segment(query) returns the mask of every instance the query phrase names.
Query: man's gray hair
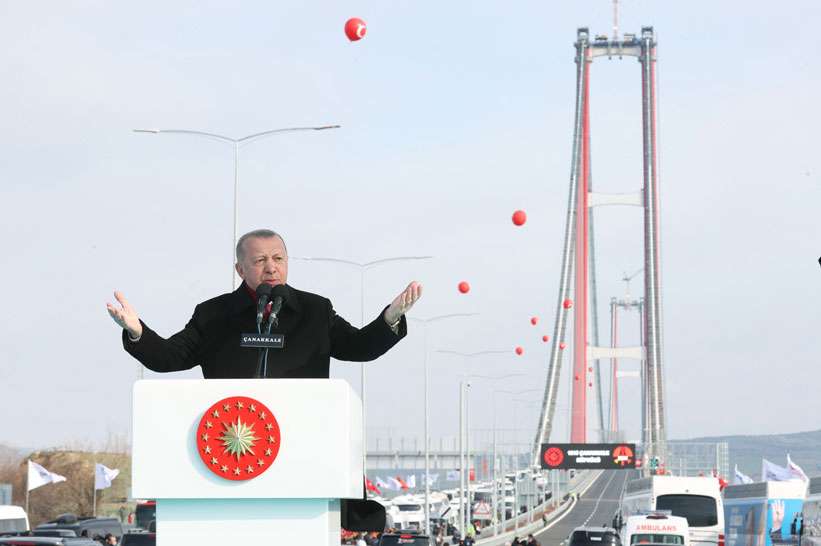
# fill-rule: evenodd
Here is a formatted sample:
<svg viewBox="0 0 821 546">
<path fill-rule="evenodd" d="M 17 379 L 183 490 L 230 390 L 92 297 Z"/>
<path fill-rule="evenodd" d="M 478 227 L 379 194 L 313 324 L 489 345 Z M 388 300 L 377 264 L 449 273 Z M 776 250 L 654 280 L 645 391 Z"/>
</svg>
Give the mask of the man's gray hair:
<svg viewBox="0 0 821 546">
<path fill-rule="evenodd" d="M 238 262 L 242 261 L 245 255 L 244 244 L 245 241 L 250 238 L 260 238 L 267 239 L 276 237 L 281 240 L 287 253 L 287 247 L 283 237 L 278 233 L 269 229 L 257 229 L 244 234 L 239 239 L 236 246 L 236 258 Z"/>
</svg>

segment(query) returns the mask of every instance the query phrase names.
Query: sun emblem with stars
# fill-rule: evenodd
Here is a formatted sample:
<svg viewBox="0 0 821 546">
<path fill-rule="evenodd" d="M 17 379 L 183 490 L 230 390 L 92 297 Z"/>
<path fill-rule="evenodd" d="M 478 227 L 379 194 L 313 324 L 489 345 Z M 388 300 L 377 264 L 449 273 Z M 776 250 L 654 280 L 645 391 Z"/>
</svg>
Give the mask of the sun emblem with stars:
<svg viewBox="0 0 821 546">
<path fill-rule="evenodd" d="M 252 479 L 264 473 L 271 465 L 277 457 L 281 442 L 279 425 L 273 413 L 262 402 L 243 396 L 236 396 L 217 401 L 203 413 L 196 434 L 197 449 L 206 468 L 222 478 L 237 481 Z"/>
<path fill-rule="evenodd" d="M 254 454 L 253 448 L 258 438 L 254 435 L 253 426 L 242 422 L 238 416 L 236 423 L 222 423 L 226 430 L 219 439 L 222 442 L 224 450 L 227 454 L 235 456 L 239 461 L 239 458 L 247 453 Z"/>
</svg>

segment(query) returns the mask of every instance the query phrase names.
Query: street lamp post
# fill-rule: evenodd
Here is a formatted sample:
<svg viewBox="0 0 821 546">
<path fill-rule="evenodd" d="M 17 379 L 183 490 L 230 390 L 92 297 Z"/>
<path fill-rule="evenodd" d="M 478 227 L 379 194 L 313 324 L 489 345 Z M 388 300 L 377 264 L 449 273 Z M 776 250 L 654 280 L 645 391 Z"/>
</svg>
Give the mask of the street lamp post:
<svg viewBox="0 0 821 546">
<path fill-rule="evenodd" d="M 238 222 L 238 195 L 239 173 L 239 149 L 242 145 L 271 136 L 282 133 L 309 131 L 317 131 L 340 128 L 340 125 L 325 125 L 321 126 L 281 128 L 256 133 L 239 138 L 234 138 L 214 133 L 193 130 L 173 129 L 133 129 L 137 133 L 160 134 L 172 134 L 191 135 L 229 143 L 233 146 L 234 179 L 233 198 L 233 242 L 231 251 L 232 277 L 232 290 L 236 288 L 236 278 L 233 267 L 235 250 L 237 242 Z"/>
<path fill-rule="evenodd" d="M 466 465 L 469 472 L 470 445 L 469 440 L 469 427 L 468 423 L 469 405 L 467 390 L 470 386 L 469 379 L 488 379 L 497 380 L 526 375 L 521 373 L 516 373 L 497 376 L 490 376 L 474 374 L 463 375 L 460 385 L 459 435 L 460 441 L 460 505 L 467 503 L 467 507 L 460 511 L 460 516 L 462 528 L 462 535 L 465 536 L 469 521 L 470 503 L 470 487 L 469 478 L 466 474 Z M 511 350 L 487 350 L 469 353 L 450 350 L 437 350 L 436 353 L 448 354 L 468 358 L 474 358 L 487 355 L 498 354 L 509 354 Z M 464 445 L 462 439 L 464 435 Z"/>
<path fill-rule="evenodd" d="M 424 432 L 425 474 L 425 531 L 430 536 L 430 488 L 429 479 L 430 473 L 429 450 L 429 376 L 428 361 L 427 328 L 428 324 L 442 320 L 452 318 L 477 316 L 479 313 L 454 313 L 452 314 L 440 315 L 423 319 L 421 318 L 412 318 L 412 320 L 423 324 L 424 371 Z"/>
<path fill-rule="evenodd" d="M 497 446 L 496 438 L 497 424 L 496 394 L 506 394 L 517 395 L 541 391 L 538 389 L 528 389 L 519 391 L 499 390 L 494 390 L 492 395 L 493 411 L 493 459 L 492 472 L 493 492 L 493 504 L 494 502 L 493 514 L 495 519 L 498 507 L 497 488 L 496 479 L 497 481 L 496 472 Z M 499 527 L 498 520 L 494 526 L 494 536 L 498 535 Z M 505 512 L 503 508 L 502 513 L 502 519 L 504 519 Z M 504 478 L 501 482 L 504 483 Z M 504 498 L 504 494 L 501 496 Z"/>
<path fill-rule="evenodd" d="M 372 267 L 388 263 L 404 261 L 415 261 L 431 259 L 433 256 L 399 256 L 379 259 L 367 262 L 358 262 L 344 259 L 329 257 L 295 257 L 296 260 L 321 262 L 328 262 L 342 264 L 359 268 L 360 274 L 360 328 L 364 327 L 364 282 L 366 270 Z M 363 471 L 367 471 L 366 466 L 366 455 L 367 451 L 366 434 L 365 377 L 365 364 L 363 361 L 360 365 L 360 382 L 362 406 Z"/>
<path fill-rule="evenodd" d="M 518 441 L 518 430 L 517 426 L 518 422 L 516 408 L 518 403 L 527 404 L 527 403 L 534 404 L 539 402 L 537 400 L 521 399 L 516 398 L 511 400 L 513 404 L 514 436 L 514 443 L 516 454 L 515 458 L 516 462 L 516 484 L 518 485 L 519 462 Z M 514 530 L 517 531 L 519 518 L 518 507 L 518 486 L 517 491 L 514 497 L 514 502 L 516 515 L 514 522 Z M 526 508 L 527 506 L 526 514 L 531 511 L 528 503 L 526 500 Z M 526 471 L 532 479 L 532 473 L 529 468 Z M 531 513 L 528 519 L 532 519 L 532 513 Z"/>
</svg>

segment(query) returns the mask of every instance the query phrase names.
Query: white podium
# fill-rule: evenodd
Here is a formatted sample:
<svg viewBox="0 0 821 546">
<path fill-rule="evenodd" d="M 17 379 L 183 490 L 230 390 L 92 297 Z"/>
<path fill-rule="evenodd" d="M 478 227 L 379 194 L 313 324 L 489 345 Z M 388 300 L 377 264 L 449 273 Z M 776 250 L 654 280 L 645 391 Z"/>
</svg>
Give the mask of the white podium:
<svg viewBox="0 0 821 546">
<path fill-rule="evenodd" d="M 235 544 L 310 544 L 339 546 L 340 540 L 340 498 L 363 498 L 363 472 L 361 400 L 344 380 L 281 379 L 213 380 L 139 380 L 133 387 L 133 436 L 132 497 L 157 499 L 157 546 L 195 544 L 199 546 Z"/>
</svg>

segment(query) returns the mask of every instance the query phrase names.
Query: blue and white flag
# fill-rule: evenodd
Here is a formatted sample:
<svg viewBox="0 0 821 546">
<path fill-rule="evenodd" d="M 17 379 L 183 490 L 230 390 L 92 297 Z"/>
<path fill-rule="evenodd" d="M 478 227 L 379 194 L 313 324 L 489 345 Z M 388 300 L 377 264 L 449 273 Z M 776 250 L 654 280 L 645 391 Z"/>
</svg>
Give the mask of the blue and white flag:
<svg viewBox="0 0 821 546">
<path fill-rule="evenodd" d="M 787 481 L 797 478 L 790 469 L 779 466 L 765 459 L 762 459 L 762 481 Z"/>
<path fill-rule="evenodd" d="M 460 471 L 458 470 L 448 470 L 446 476 L 446 480 L 449 481 L 456 481 L 460 479 Z"/>
<path fill-rule="evenodd" d="M 737 465 L 735 465 L 734 472 L 734 485 L 742 484 L 746 484 L 753 483 L 753 480 L 747 475 L 743 473 L 738 469 Z"/>
</svg>

